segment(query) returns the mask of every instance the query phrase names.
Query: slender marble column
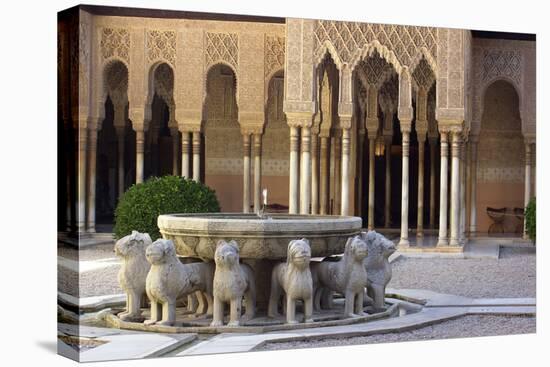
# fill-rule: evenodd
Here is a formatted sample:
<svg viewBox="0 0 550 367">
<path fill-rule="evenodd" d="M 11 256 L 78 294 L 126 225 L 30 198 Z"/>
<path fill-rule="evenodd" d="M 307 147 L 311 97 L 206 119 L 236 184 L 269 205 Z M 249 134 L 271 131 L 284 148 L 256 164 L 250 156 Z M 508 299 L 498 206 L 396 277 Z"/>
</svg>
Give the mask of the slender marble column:
<svg viewBox="0 0 550 367">
<path fill-rule="evenodd" d="M 189 178 L 190 176 L 189 153 L 190 145 L 190 135 L 188 131 L 183 131 L 182 134 L 181 144 L 182 148 L 182 177 Z"/>
<path fill-rule="evenodd" d="M 118 173 L 118 196 L 119 198 L 123 195 L 125 187 L 125 169 L 124 165 L 125 139 L 125 128 L 122 126 L 117 126 L 116 129 L 117 139 L 118 157 L 118 163 L 117 167 Z"/>
<path fill-rule="evenodd" d="M 363 209 L 362 205 L 363 197 L 363 166 L 365 151 L 364 147 L 365 143 L 365 130 L 359 129 L 357 137 L 357 151 L 356 155 L 357 159 L 357 182 L 358 182 L 356 194 L 356 207 L 357 215 L 361 217 L 363 216 Z"/>
<path fill-rule="evenodd" d="M 418 181 L 417 204 L 417 231 L 416 233 L 417 237 L 423 237 L 424 233 L 423 232 L 424 198 L 424 163 L 425 139 L 425 133 L 420 133 L 422 134 L 418 134 Z"/>
<path fill-rule="evenodd" d="M 178 176 L 178 171 L 179 141 L 179 131 L 177 127 L 170 129 L 172 140 L 172 173 L 174 176 Z"/>
<path fill-rule="evenodd" d="M 291 125 L 290 130 L 290 161 L 289 194 L 289 214 L 297 214 L 299 210 L 298 201 L 298 188 L 299 182 L 298 173 L 299 164 L 298 160 L 299 140 L 299 128 Z"/>
<path fill-rule="evenodd" d="M 459 224 L 459 241 L 461 245 L 465 245 L 466 211 L 466 165 L 467 167 L 466 159 L 466 155 L 467 143 L 463 141 L 460 147 L 460 200 L 459 217 L 460 215 Z"/>
<path fill-rule="evenodd" d="M 200 158 L 201 144 L 201 137 L 200 132 L 197 131 L 192 133 L 192 142 L 193 164 L 193 180 L 200 182 L 200 164 L 201 156 Z"/>
<path fill-rule="evenodd" d="M 136 132 L 136 183 L 142 183 L 144 179 L 144 155 L 145 131 L 142 129 L 137 129 Z"/>
<path fill-rule="evenodd" d="M 430 156 L 430 200 L 429 223 L 429 227 L 433 229 L 435 226 L 435 198 L 436 200 L 435 193 L 435 168 L 436 146 L 437 142 L 436 138 L 429 138 Z"/>
<path fill-rule="evenodd" d="M 95 218 L 96 178 L 97 144 L 97 139 L 98 133 L 97 129 L 94 127 L 88 129 L 88 197 L 87 201 L 88 205 L 87 209 L 87 232 L 95 232 Z"/>
<path fill-rule="evenodd" d="M 403 130 L 402 133 L 402 187 L 401 210 L 401 233 L 400 240 L 398 246 L 403 247 L 409 247 L 408 232 L 408 225 L 409 193 L 409 160 L 410 130 Z"/>
<path fill-rule="evenodd" d="M 341 215 L 350 215 L 349 210 L 349 181 L 350 171 L 349 167 L 350 153 L 350 129 L 345 127 L 342 131 L 342 158 L 341 165 L 342 163 L 341 172 Z"/>
<path fill-rule="evenodd" d="M 257 214 L 261 208 L 261 163 L 262 141 L 262 134 L 254 134 L 254 195 L 254 210 Z"/>
<path fill-rule="evenodd" d="M 375 196 L 375 145 L 376 137 L 373 133 L 368 134 L 369 146 L 369 175 L 368 186 L 369 190 L 368 195 L 368 213 L 367 230 L 374 230 L 374 218 Z"/>
<path fill-rule="evenodd" d="M 249 213 L 250 209 L 250 148 L 250 134 L 246 133 L 243 136 L 243 213 Z"/>
<path fill-rule="evenodd" d="M 447 228 L 448 221 L 447 217 L 448 209 L 448 144 L 447 140 L 448 134 L 446 131 L 441 131 L 440 134 L 441 141 L 440 176 L 440 200 L 439 223 L 439 237 L 437 246 L 448 246 L 448 233 Z"/>
<path fill-rule="evenodd" d="M 328 214 L 328 200 L 329 192 L 328 192 L 330 176 L 329 167 L 329 156 L 328 145 L 329 137 L 322 136 L 320 143 L 320 214 L 324 215 Z"/>
<path fill-rule="evenodd" d="M 337 132 L 334 137 L 334 193 L 332 213 L 330 213 L 334 215 L 341 212 L 341 172 L 342 142 L 342 134 Z"/>
<path fill-rule="evenodd" d="M 451 177 L 451 204 L 450 233 L 449 246 L 459 246 L 459 235 L 460 213 L 460 151 L 461 139 L 460 132 L 453 132 L 452 135 L 451 160 L 452 158 Z"/>
<path fill-rule="evenodd" d="M 319 177 L 318 140 L 319 139 L 318 134 L 314 133 L 311 136 L 311 199 L 311 214 L 319 214 Z"/>
<path fill-rule="evenodd" d="M 470 182 L 471 186 L 470 193 L 470 228 L 469 230 L 471 235 L 475 235 L 477 231 L 477 206 L 476 208 L 477 200 L 477 141 L 472 137 L 470 144 L 470 148 L 471 152 L 470 157 Z"/>
<path fill-rule="evenodd" d="M 386 160 L 385 165 L 385 225 L 384 223 L 385 228 L 389 228 L 391 224 L 391 158 L 392 136 L 385 136 L 385 156 Z"/>
<path fill-rule="evenodd" d="M 77 141 L 76 142 L 78 149 L 78 216 L 76 220 L 78 232 L 84 232 L 86 223 L 85 216 L 86 218 L 86 184 L 87 152 L 88 132 L 86 126 L 86 121 L 79 121 L 79 127 L 76 136 Z"/>
<path fill-rule="evenodd" d="M 525 179 L 524 202 L 524 207 L 528 206 L 531 196 L 531 142 L 526 140 L 525 145 Z M 526 226 L 526 222 L 524 219 L 524 225 L 523 238 L 528 239 L 529 237 L 527 233 Z"/>
<path fill-rule="evenodd" d="M 302 127 L 301 144 L 301 155 L 300 170 L 301 168 L 300 186 L 301 190 L 300 195 L 300 214 L 309 214 L 310 210 L 311 196 L 311 163 L 310 159 L 311 137 L 311 127 Z"/>
</svg>

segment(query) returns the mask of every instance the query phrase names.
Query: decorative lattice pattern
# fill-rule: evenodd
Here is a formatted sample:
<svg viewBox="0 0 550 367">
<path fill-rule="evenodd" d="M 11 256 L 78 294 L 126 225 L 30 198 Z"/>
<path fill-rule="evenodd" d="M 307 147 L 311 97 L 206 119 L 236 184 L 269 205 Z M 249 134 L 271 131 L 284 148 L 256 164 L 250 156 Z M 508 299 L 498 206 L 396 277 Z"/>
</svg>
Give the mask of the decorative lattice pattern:
<svg viewBox="0 0 550 367">
<path fill-rule="evenodd" d="M 100 48 L 103 59 L 107 59 L 113 57 L 119 57 L 129 63 L 130 37 L 128 30 L 120 28 L 103 28 L 101 34 Z"/>
<path fill-rule="evenodd" d="M 322 45 L 327 40 L 331 42 L 337 50 L 340 57 L 344 63 L 350 62 L 363 47 L 376 39 L 383 45 L 394 52 L 399 62 L 404 66 L 410 66 L 421 47 L 425 48 L 435 60 L 437 53 L 437 32 L 435 27 L 406 26 L 373 24 L 353 22 L 347 22 L 324 20 L 318 20 L 315 25 L 314 36 L 316 55 L 319 56 L 324 52 Z"/>
<path fill-rule="evenodd" d="M 283 37 L 273 36 L 265 36 L 265 76 L 268 77 L 272 72 L 283 68 L 285 60 L 285 40 Z"/>
<path fill-rule="evenodd" d="M 359 63 L 358 67 L 365 77 L 368 84 L 378 86 L 390 77 L 394 69 L 386 60 L 382 58 L 378 52 L 374 52 L 373 54 L 365 59 Z"/>
<path fill-rule="evenodd" d="M 414 70 L 412 75 L 413 79 L 416 84 L 416 86 L 420 88 L 424 88 L 425 90 L 429 90 L 435 81 L 435 76 L 430 66 L 424 57 L 421 60 Z"/>
<path fill-rule="evenodd" d="M 498 77 L 507 77 L 519 84 L 521 80 L 522 62 L 521 51 L 511 50 L 484 50 L 483 57 L 482 80 L 485 81 L 491 80 Z"/>
<path fill-rule="evenodd" d="M 233 66 L 238 67 L 238 38 L 237 34 L 231 33 L 217 33 L 205 32 L 206 42 L 206 64 L 211 65 L 221 61 L 224 61 Z"/>
<path fill-rule="evenodd" d="M 176 56 L 176 32 L 172 31 L 164 31 L 152 30 L 147 32 L 146 46 L 147 48 L 147 57 L 149 62 L 153 62 L 159 60 L 164 60 L 168 62 L 173 66 L 175 66 Z"/>
</svg>

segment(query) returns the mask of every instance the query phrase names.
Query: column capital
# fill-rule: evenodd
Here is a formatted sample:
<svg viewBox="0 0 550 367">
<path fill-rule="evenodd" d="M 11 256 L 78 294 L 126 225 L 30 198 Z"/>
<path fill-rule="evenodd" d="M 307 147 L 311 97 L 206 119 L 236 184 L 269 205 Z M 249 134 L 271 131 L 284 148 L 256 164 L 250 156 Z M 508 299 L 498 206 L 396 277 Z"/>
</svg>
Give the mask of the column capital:
<svg viewBox="0 0 550 367">
<path fill-rule="evenodd" d="M 350 129 L 351 127 L 351 125 L 352 115 L 343 114 L 339 114 L 339 120 L 340 124 L 339 124 L 341 129 Z"/>
<path fill-rule="evenodd" d="M 412 128 L 412 123 L 411 119 L 400 119 L 400 129 L 402 133 L 410 133 Z"/>
<path fill-rule="evenodd" d="M 311 112 L 286 112 L 287 120 L 287 125 L 291 127 L 311 127 L 313 123 L 313 113 Z"/>
</svg>

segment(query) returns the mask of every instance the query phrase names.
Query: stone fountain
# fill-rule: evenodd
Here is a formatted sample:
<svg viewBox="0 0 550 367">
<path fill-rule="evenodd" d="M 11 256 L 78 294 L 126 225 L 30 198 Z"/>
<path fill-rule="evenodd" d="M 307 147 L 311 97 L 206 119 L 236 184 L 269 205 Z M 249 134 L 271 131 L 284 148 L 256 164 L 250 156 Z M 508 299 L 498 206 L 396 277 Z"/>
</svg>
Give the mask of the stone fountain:
<svg viewBox="0 0 550 367">
<path fill-rule="evenodd" d="M 212 262 L 218 240 L 233 240 L 238 243 L 241 261 L 251 266 L 255 274 L 257 293 L 257 305 L 259 309 L 265 309 L 268 302 L 271 272 L 275 264 L 286 259 L 288 243 L 294 239 L 306 237 L 310 242 L 312 257 L 325 257 L 342 253 L 349 237 L 359 234 L 362 224 L 361 218 L 348 216 L 272 214 L 214 213 L 203 214 L 177 214 L 159 215 L 158 226 L 163 238 L 172 240 L 176 247 L 177 255 L 184 257 L 196 258 Z"/>
</svg>

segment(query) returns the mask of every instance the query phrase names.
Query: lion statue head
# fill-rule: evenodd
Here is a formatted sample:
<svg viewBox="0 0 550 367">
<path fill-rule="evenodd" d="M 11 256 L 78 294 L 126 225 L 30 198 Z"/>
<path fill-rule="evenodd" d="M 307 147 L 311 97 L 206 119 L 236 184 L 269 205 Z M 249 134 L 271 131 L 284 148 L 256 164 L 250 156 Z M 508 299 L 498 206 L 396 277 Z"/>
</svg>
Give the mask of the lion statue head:
<svg viewBox="0 0 550 367">
<path fill-rule="evenodd" d="M 233 240 L 227 242 L 223 240 L 219 240 L 217 244 L 214 257 L 215 262 L 217 266 L 225 266 L 230 267 L 239 264 L 239 248 L 237 243 Z"/>
<path fill-rule="evenodd" d="M 162 239 L 158 239 L 146 248 L 146 257 L 149 262 L 154 265 L 159 265 L 167 262 L 172 259 L 176 257 L 176 252 L 174 244 L 172 240 Z"/>
<path fill-rule="evenodd" d="M 362 261 L 368 255 L 368 251 L 367 244 L 359 234 L 355 236 L 351 237 L 347 240 L 345 247 L 344 253 L 344 257 L 348 259 L 358 261 Z"/>
<path fill-rule="evenodd" d="M 287 264 L 291 263 L 297 267 L 302 269 L 308 267 L 311 259 L 311 250 L 309 241 L 305 238 L 298 240 L 294 240 L 290 241 L 288 246 L 287 253 Z"/>
<path fill-rule="evenodd" d="M 124 258 L 133 256 L 141 254 L 145 251 L 146 247 L 150 245 L 152 241 L 148 233 L 141 233 L 137 231 L 132 231 L 132 233 L 118 240 L 115 245 L 114 250 L 116 255 Z"/>
<path fill-rule="evenodd" d="M 381 234 L 374 231 L 369 231 L 367 232 L 362 232 L 361 236 L 367 244 L 368 250 L 368 259 L 378 259 L 387 258 L 396 251 L 396 247 L 394 243 Z"/>
</svg>

